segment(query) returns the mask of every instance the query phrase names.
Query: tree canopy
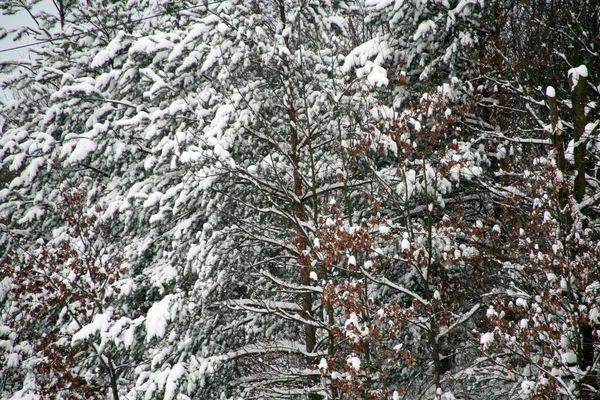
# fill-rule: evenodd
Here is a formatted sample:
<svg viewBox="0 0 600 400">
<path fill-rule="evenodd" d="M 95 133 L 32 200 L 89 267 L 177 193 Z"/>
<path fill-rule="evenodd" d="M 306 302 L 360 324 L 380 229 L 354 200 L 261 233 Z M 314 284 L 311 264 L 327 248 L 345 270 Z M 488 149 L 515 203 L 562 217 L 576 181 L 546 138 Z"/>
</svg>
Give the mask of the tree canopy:
<svg viewBox="0 0 600 400">
<path fill-rule="evenodd" d="M 13 96 L 0 104 L 0 394 L 1 399 L 445 399 L 594 399 L 600 397 L 600 127 L 600 2 L 593 0 L 362 0 L 226 0 L 191 2 L 83 0 L 55 1 L 56 13 L 35 13 L 36 1 L 0 0 L 2 13 L 29 12 L 36 25 L 13 32 L 40 40 L 27 60 L 0 61 L 1 86 Z"/>
</svg>

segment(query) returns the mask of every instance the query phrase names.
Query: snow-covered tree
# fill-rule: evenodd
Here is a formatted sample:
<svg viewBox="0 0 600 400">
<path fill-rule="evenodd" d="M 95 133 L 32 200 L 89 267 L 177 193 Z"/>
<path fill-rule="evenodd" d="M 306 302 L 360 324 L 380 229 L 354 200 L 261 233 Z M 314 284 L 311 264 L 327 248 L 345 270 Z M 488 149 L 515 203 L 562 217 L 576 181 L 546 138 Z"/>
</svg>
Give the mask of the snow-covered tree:
<svg viewBox="0 0 600 400">
<path fill-rule="evenodd" d="M 597 201 L 598 195 L 594 175 L 588 171 L 595 169 L 593 149 L 597 147 L 596 121 L 592 112 L 595 106 L 587 100 L 588 73 L 585 65 L 569 70 L 568 77 L 572 92 L 571 112 L 572 122 L 559 118 L 555 88 L 547 87 L 550 122 L 546 129 L 552 149 L 547 156 L 535 159 L 532 168 L 524 172 L 519 191 L 531 208 L 519 217 L 505 218 L 514 233 L 514 242 L 505 248 L 501 257 L 507 276 L 505 289 L 489 308 L 487 315 L 495 329 L 482 336 L 482 345 L 485 349 L 497 341 L 512 353 L 505 361 L 515 382 L 520 383 L 520 392 L 532 398 L 564 396 L 568 398 L 594 398 L 598 390 L 598 342 L 597 317 L 598 301 L 597 288 L 600 277 L 597 272 L 598 248 Z M 566 149 L 565 136 L 574 138 Z"/>
<path fill-rule="evenodd" d="M 551 33 L 553 17 L 539 2 L 430 1 L 221 1 L 170 3 L 135 0 L 57 2 L 58 16 L 34 15 L 39 25 L 21 32 L 45 41 L 29 61 L 1 62 L 5 87 L 15 90 L 15 98 L 0 107 L 0 249 L 7 254 L 0 296 L 2 302 L 3 398 L 54 392 L 57 398 L 88 395 L 174 399 L 203 398 L 453 398 L 538 396 L 555 389 L 576 396 L 594 392 L 596 385 L 595 280 L 597 205 L 597 57 L 593 18 L 577 19 L 578 14 L 555 16 L 563 27 L 572 22 L 569 38 L 582 41 L 558 41 L 553 51 L 552 73 L 560 69 L 555 60 L 573 62 L 569 83 L 545 92 L 539 48 L 526 61 L 528 36 L 512 34 L 531 20 Z M 102 308 L 79 309 L 77 279 L 83 265 L 94 266 L 112 291 L 94 291 L 109 303 Z M 88 240 L 61 211 L 61 193 L 78 192 L 78 210 L 67 215 L 89 220 L 103 232 Z M 43 330 L 55 348 L 33 335 L 17 335 L 19 314 L 44 316 Z M 68 289 L 46 299 L 64 306 L 57 316 L 49 307 L 32 310 L 47 285 L 59 284 Z M 545 333 L 515 324 L 515 314 L 530 328 L 540 321 L 533 301 L 554 321 Z M 8 13 L 33 4 L 7 0 L 0 2 Z M 578 67 L 576 43 L 584 44 L 588 68 Z M 572 0 L 574 9 L 596 16 L 594 6 Z M 105 270 L 106 255 L 118 255 L 123 263 Z M 34 371 L 48 359 L 59 360 L 54 370 Z M 548 379 L 548 365 L 561 363 L 557 379 Z M 532 341 L 527 349 L 514 347 L 512 336 Z M 519 305 L 509 300 L 518 285 Z M 100 252 L 86 253 L 86 240 Z M 28 369 L 15 371 L 17 357 Z M 559 331 L 570 343 L 556 341 Z M 563 290 L 562 281 L 578 289 Z"/>
<path fill-rule="evenodd" d="M 88 399 L 106 398 L 110 392 L 113 399 L 119 399 L 119 382 L 131 377 L 133 358 L 130 349 L 135 330 L 142 320 L 129 318 L 136 310 L 128 306 L 121 293 L 128 294 L 132 287 L 132 280 L 122 277 L 124 271 L 118 254 L 111 253 L 111 246 L 105 242 L 105 228 L 98 218 L 99 210 L 84 211 L 82 202 L 84 198 L 83 191 L 66 193 L 58 208 L 66 224 L 48 244 L 42 239 L 29 246 L 22 240 L 14 240 L 6 250 L 0 268 L 3 276 L 1 298 L 2 333 L 3 339 L 2 354 L 3 396 L 20 398 L 36 395 L 46 398 Z"/>
<path fill-rule="evenodd" d="M 308 241 L 319 208 L 345 187 L 337 181 L 336 171 L 343 162 L 342 142 L 357 129 L 364 107 L 361 82 L 349 81 L 342 57 L 353 45 L 341 36 L 361 9 L 343 4 L 334 6 L 279 2 L 250 4 L 228 1 L 179 9 L 157 21 L 162 33 L 150 23 L 137 30 L 110 29 L 110 40 L 103 44 L 80 37 L 69 46 L 76 48 L 77 60 L 35 70 L 37 82 L 50 81 L 56 88 L 32 87 L 49 95 L 40 102 L 10 102 L 4 109 L 23 116 L 21 120 L 6 119 L 3 125 L 3 165 L 19 173 L 3 192 L 3 213 L 13 231 L 19 224 L 40 225 L 39 232 L 50 232 L 57 223 L 44 209 L 45 201 L 50 209 L 60 187 L 87 187 L 89 201 L 102 205 L 101 219 L 109 222 L 109 233 L 132 268 L 128 273 L 138 284 L 131 297 L 144 316 L 146 362 L 138 365 L 136 387 L 124 385 L 123 393 L 144 393 L 148 396 L 217 396 L 222 392 L 268 388 L 271 381 L 290 393 L 318 391 L 319 373 L 307 368 L 318 351 L 319 329 L 323 324 L 312 314 L 319 290 L 310 288 L 309 269 L 294 261 Z M 66 47 L 62 43 L 39 52 L 39 66 L 55 59 L 53 53 Z M 385 83 L 385 77 L 378 68 L 364 80 L 366 86 Z M 265 367 L 288 371 L 285 379 Z M 264 365 L 263 372 L 249 371 Z M 33 108 L 24 114 L 20 107 Z"/>
</svg>

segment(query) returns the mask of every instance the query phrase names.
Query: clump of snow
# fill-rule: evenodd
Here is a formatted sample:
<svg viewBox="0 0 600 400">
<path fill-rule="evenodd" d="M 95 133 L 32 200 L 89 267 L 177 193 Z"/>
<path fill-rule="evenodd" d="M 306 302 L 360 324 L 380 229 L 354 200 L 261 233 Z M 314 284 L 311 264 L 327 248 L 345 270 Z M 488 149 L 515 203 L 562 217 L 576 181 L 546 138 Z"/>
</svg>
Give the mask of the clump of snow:
<svg viewBox="0 0 600 400">
<path fill-rule="evenodd" d="M 588 74 L 588 71 L 586 66 L 585 65 L 581 65 L 578 67 L 569 69 L 567 76 L 570 81 L 572 85 L 571 88 L 573 89 L 577 86 L 580 77 L 587 78 Z"/>
<path fill-rule="evenodd" d="M 556 96 L 555 90 L 552 86 L 548 86 L 546 90 L 546 96 L 551 98 L 555 98 Z"/>
<path fill-rule="evenodd" d="M 403 235 L 403 239 L 401 243 L 401 250 L 402 252 L 407 251 L 409 251 L 411 247 L 410 243 L 408 239 L 409 235 L 405 232 Z"/>
<path fill-rule="evenodd" d="M 567 365 L 576 365 L 577 363 L 577 355 L 574 353 L 572 352 L 562 353 L 561 358 L 562 362 Z"/>
<path fill-rule="evenodd" d="M 441 400 L 456 400 L 456 397 L 452 394 L 454 393 L 449 392 L 445 392 L 441 397 Z"/>
<path fill-rule="evenodd" d="M 371 70 L 367 77 L 367 82 L 371 85 L 375 87 L 383 87 L 388 85 L 389 81 L 387 77 L 387 71 L 382 67 L 377 65 L 373 65 Z"/>
<path fill-rule="evenodd" d="M 311 271 L 309 275 L 311 280 L 316 281 L 318 280 L 318 276 L 316 272 L 315 271 Z"/>
<path fill-rule="evenodd" d="M 88 155 L 90 153 L 96 149 L 97 145 L 94 141 L 84 137 L 77 141 L 77 144 L 74 149 L 71 153 L 66 163 L 75 163 L 84 160 Z"/>
<path fill-rule="evenodd" d="M 389 227 L 384 225 L 380 225 L 378 228 L 380 234 L 381 233 L 383 235 L 389 234 L 390 233 L 390 229 Z"/>
<path fill-rule="evenodd" d="M 429 32 L 435 33 L 437 30 L 437 26 L 434 21 L 430 20 L 425 20 L 427 21 L 422 22 L 417 29 L 417 30 L 413 36 L 413 40 L 416 41 L 422 37 L 426 36 Z"/>
<path fill-rule="evenodd" d="M 528 306 L 527 301 L 525 299 L 521 298 L 517 298 L 515 302 L 516 306 L 523 308 L 527 308 Z"/>
<path fill-rule="evenodd" d="M 361 359 L 356 356 L 349 356 L 347 361 L 349 366 L 351 366 L 354 370 L 358 372 L 360 370 L 361 364 Z"/>
<path fill-rule="evenodd" d="M 357 314 L 353 312 L 346 321 L 344 325 L 346 335 L 348 339 L 355 342 L 359 341 L 361 336 L 369 336 L 369 328 L 363 324 L 359 322 Z"/>
<path fill-rule="evenodd" d="M 169 309 L 173 295 L 166 295 L 160 302 L 154 303 L 152 307 L 148 311 L 145 326 L 146 324 L 146 341 L 149 342 L 153 337 L 162 338 L 166 331 L 167 323 L 169 322 L 171 314 Z"/>
<path fill-rule="evenodd" d="M 6 366 L 10 368 L 14 368 L 19 366 L 20 364 L 20 357 L 18 353 L 11 353 L 6 361 Z"/>
<path fill-rule="evenodd" d="M 380 10 L 394 3 L 395 0 L 366 0 L 364 4 L 368 7 L 375 7 L 376 10 Z"/>
<path fill-rule="evenodd" d="M 491 332 L 487 332 L 489 333 L 484 333 L 480 338 L 480 343 L 483 349 L 485 350 L 491 346 L 494 341 L 494 334 Z"/>
<path fill-rule="evenodd" d="M 323 373 L 327 372 L 328 369 L 328 365 L 326 359 L 322 357 L 318 365 L 318 369 Z"/>
<path fill-rule="evenodd" d="M 357 77 L 360 78 L 366 77 L 367 82 L 372 86 L 375 87 L 387 86 L 389 82 L 387 75 L 387 71 L 382 67 L 376 64 L 369 60 L 365 63 L 364 67 L 358 68 L 356 71 Z"/>
<path fill-rule="evenodd" d="M 523 394 L 528 395 L 532 393 L 535 389 L 535 382 L 526 380 L 521 383 L 521 390 Z"/>
<path fill-rule="evenodd" d="M 72 336 L 72 343 L 88 339 L 91 336 L 98 332 L 105 332 L 108 330 L 110 317 L 106 314 L 100 314 L 95 316 L 91 324 L 86 325 L 80 330 Z"/>
<path fill-rule="evenodd" d="M 164 399 L 168 400 L 175 399 L 178 387 L 178 382 L 185 372 L 184 366 L 180 363 L 177 363 L 171 370 L 167 378 L 167 381 L 165 385 L 165 390 Z"/>
<path fill-rule="evenodd" d="M 580 66 L 576 68 L 576 70 L 580 76 L 584 77 L 588 77 L 588 71 L 586 66 L 584 65 L 580 65 Z"/>
<path fill-rule="evenodd" d="M 315 238 L 313 242 L 313 245 L 315 250 L 319 250 L 320 248 L 320 242 L 319 238 Z"/>
<path fill-rule="evenodd" d="M 381 65 L 385 60 L 391 51 L 386 41 L 382 40 L 379 36 L 358 46 L 346 57 L 342 70 L 349 73 L 353 67 L 361 67 L 366 66 L 367 62 L 370 62 L 374 65 Z M 374 56 L 375 60 L 371 61 Z"/>
<path fill-rule="evenodd" d="M 522 318 L 519 324 L 521 329 L 527 329 L 529 324 L 529 322 L 528 320 L 524 318 L 523 320 Z"/>
</svg>

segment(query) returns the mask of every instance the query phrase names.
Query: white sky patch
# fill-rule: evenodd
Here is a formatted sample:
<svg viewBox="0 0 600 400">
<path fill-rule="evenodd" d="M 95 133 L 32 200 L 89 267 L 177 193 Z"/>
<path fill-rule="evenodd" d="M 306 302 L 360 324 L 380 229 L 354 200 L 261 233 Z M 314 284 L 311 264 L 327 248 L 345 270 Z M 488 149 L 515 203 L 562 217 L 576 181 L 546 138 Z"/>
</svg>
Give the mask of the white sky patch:
<svg viewBox="0 0 600 400">
<path fill-rule="evenodd" d="M 23 11 L 13 15 L 3 15 L 0 10 L 0 28 L 8 30 L 15 29 L 24 26 L 29 26 L 34 27 L 35 23 L 29 15 Z M 25 36 L 18 41 L 13 41 L 14 35 L 8 35 L 0 41 L 0 50 L 3 50 L 28 44 L 35 43 L 35 39 L 29 36 Z M 2 52 L 0 52 L 0 61 L 28 59 L 30 55 L 29 51 L 30 47 Z M 44 11 L 56 15 L 56 10 L 51 0 L 44 0 L 34 7 L 34 12 Z M 12 99 L 10 93 L 0 90 L 0 101 L 7 99 Z M 4 75 L 0 73 L 0 81 L 3 80 Z"/>
</svg>

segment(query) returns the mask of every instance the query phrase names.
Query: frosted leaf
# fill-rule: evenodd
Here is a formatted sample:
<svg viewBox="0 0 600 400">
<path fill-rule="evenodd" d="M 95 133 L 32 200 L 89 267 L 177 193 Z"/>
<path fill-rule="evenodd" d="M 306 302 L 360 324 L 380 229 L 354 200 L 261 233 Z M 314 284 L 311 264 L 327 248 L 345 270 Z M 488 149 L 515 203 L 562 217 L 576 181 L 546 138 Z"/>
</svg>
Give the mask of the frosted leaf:
<svg viewBox="0 0 600 400">
<path fill-rule="evenodd" d="M 597 128 L 600 124 L 600 120 L 594 121 L 596 122 L 586 124 L 584 128 L 584 133 L 587 137 L 587 135 L 591 135 Z"/>
<path fill-rule="evenodd" d="M 415 132 L 421 132 L 422 128 L 422 127 L 421 123 L 418 120 L 412 119 L 410 121 L 413 125 Z M 429 166 L 427 167 L 430 169 L 431 169 Z"/>
<path fill-rule="evenodd" d="M 556 242 L 558 243 L 554 243 L 552 246 L 553 253 L 556 255 L 560 255 L 561 254 L 563 250 L 563 246 L 561 242 Z"/>
<path fill-rule="evenodd" d="M 548 272 L 547 271 L 546 276 L 547 280 L 550 282 L 555 282 L 558 278 L 554 273 Z"/>
</svg>

